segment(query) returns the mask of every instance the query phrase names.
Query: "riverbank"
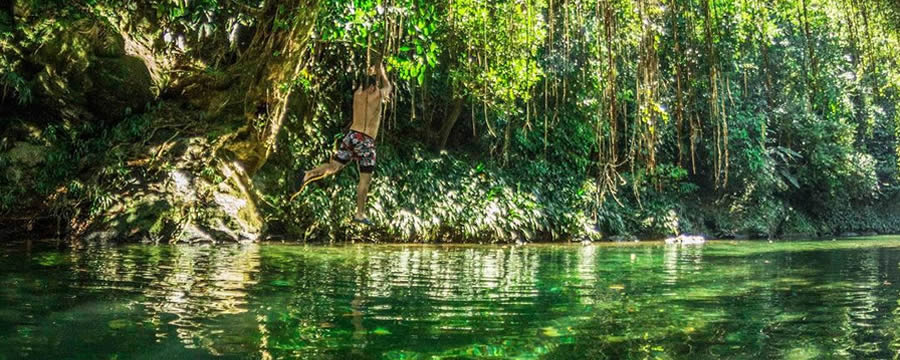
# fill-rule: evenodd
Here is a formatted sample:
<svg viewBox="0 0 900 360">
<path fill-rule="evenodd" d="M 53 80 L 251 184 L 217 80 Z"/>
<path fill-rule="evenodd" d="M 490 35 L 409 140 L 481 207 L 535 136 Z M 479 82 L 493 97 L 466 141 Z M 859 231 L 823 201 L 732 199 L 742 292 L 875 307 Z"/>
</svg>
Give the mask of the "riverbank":
<svg viewBox="0 0 900 360">
<path fill-rule="evenodd" d="M 380 163 L 369 201 L 370 213 L 377 226 L 371 229 L 351 225 L 349 216 L 354 208 L 356 173 L 352 167 L 336 177 L 311 186 L 293 203 L 287 202 L 293 175 L 327 157 L 325 150 L 308 159 L 291 159 L 291 164 L 276 160 L 255 179 L 252 187 L 260 217 L 267 220 L 255 238 L 200 229 L 187 223 L 225 223 L 230 214 L 206 210 L 227 192 L 206 194 L 206 201 L 162 203 L 159 195 L 147 197 L 140 191 L 154 184 L 165 184 L 175 194 L 201 193 L 220 186 L 223 177 L 184 179 L 180 189 L 177 176 L 188 176 L 192 164 L 182 161 L 196 137 L 172 138 L 172 131 L 162 131 L 153 139 L 146 139 L 147 147 L 116 154 L 129 139 L 96 148 L 77 162 L 83 165 L 53 180 L 38 176 L 59 164 L 41 159 L 67 151 L 73 145 L 41 148 L 36 166 L 22 168 L 19 162 L 6 170 L 24 172 L 14 191 L 17 195 L 8 213 L 19 217 L 0 216 L 4 238 L 62 236 L 74 241 L 205 242 L 286 239 L 303 242 L 372 241 L 383 242 L 460 242 L 503 243 L 553 241 L 621 241 L 659 239 L 684 233 L 716 238 L 750 239 L 769 238 L 821 238 L 900 231 L 892 201 L 845 211 L 848 215 L 815 221 L 803 212 L 770 206 L 728 214 L 732 203 L 714 207 L 715 199 L 697 199 L 699 189 L 682 193 L 643 193 L 643 208 L 637 206 L 631 193 L 597 207 L 593 179 L 578 179 L 565 175 L 567 170 L 537 162 L 511 169 L 465 154 L 431 153 L 420 144 L 401 148 L 389 143 L 381 146 Z M 159 153 L 165 147 L 178 149 L 154 162 L 140 162 L 147 153 Z M 76 174 L 109 173 L 115 165 L 115 177 L 68 178 Z M 67 191 L 80 185 L 97 190 L 78 194 Z M 40 196 L 42 189 L 56 189 L 49 199 Z M 692 188 L 685 178 L 672 187 Z M 56 212 L 70 206 L 76 217 Z"/>
<path fill-rule="evenodd" d="M 816 209 L 790 205 L 791 201 L 767 195 L 768 203 L 707 192 L 684 172 L 675 172 L 660 190 L 642 185 L 642 192 L 623 191 L 599 204 L 595 178 L 571 176 L 578 169 L 562 164 L 514 159 L 518 166 L 504 166 L 497 160 L 480 157 L 468 151 L 434 152 L 424 144 L 389 135 L 379 145 L 379 164 L 369 201 L 370 215 L 377 225 L 373 228 L 361 228 L 349 222 L 355 203 L 356 169 L 350 166 L 339 175 L 311 185 L 293 202 L 286 201 L 295 188 L 296 174 L 328 159 L 329 145 L 313 142 L 299 151 L 276 154 L 258 174 L 245 182 L 226 177 L 228 163 L 209 155 L 221 128 L 189 122 L 172 129 L 164 119 L 193 116 L 172 102 L 161 102 L 155 110 L 131 117 L 96 136 L 98 127 L 71 128 L 18 121 L 11 132 L 22 134 L 0 157 L 7 165 L 6 174 L 18 180 L 3 185 L 5 215 L 0 216 L 4 238 L 58 236 L 74 241 L 136 242 L 217 242 L 286 239 L 303 242 L 372 241 L 383 242 L 463 242 L 486 243 L 604 241 L 660 239 L 681 234 L 696 234 L 711 238 L 827 238 L 844 235 L 900 232 L 900 210 L 896 195 L 882 193 L 878 201 L 847 207 Z M 288 130 L 300 124 L 287 122 Z"/>
</svg>

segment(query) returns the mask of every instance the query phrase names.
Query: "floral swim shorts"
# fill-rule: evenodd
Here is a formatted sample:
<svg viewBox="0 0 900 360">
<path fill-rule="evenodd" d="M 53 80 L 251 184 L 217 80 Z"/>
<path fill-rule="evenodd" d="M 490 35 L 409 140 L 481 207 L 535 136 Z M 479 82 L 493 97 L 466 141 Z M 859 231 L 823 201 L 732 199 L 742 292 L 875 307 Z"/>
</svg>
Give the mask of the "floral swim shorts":
<svg viewBox="0 0 900 360">
<path fill-rule="evenodd" d="M 343 139 L 340 148 L 335 155 L 335 159 L 341 163 L 346 164 L 352 160 L 359 160 L 360 172 L 365 173 L 370 173 L 374 172 L 376 160 L 375 140 L 371 137 L 360 132 L 350 130 Z"/>
</svg>

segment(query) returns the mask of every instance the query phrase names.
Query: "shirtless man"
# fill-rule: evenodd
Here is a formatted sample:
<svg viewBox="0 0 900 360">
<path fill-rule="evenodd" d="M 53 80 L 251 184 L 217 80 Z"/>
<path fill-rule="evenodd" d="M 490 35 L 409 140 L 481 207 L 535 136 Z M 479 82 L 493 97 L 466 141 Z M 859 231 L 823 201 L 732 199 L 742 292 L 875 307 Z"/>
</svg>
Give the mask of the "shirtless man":
<svg viewBox="0 0 900 360">
<path fill-rule="evenodd" d="M 377 75 L 377 82 L 364 89 L 362 84 L 355 90 L 353 98 L 353 120 L 350 130 L 343 139 L 340 148 L 335 154 L 330 161 L 304 173 L 301 186 L 298 193 L 308 184 L 338 172 L 348 163 L 352 160 L 357 160 L 359 164 L 360 176 L 357 192 L 357 210 L 352 221 L 372 226 L 374 224 L 366 217 L 366 202 L 370 184 L 375 166 L 376 158 L 375 139 L 378 133 L 381 120 L 381 103 L 389 100 L 389 96 L 392 90 L 392 86 L 385 74 L 384 66 L 382 65 L 370 67 L 367 72 L 369 76 Z"/>
</svg>

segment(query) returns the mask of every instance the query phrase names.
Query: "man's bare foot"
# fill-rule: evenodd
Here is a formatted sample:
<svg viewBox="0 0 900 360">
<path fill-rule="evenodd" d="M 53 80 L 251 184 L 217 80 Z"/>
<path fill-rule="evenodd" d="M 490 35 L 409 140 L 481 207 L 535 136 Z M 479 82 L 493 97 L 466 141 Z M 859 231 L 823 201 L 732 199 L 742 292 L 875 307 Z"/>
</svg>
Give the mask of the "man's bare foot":
<svg viewBox="0 0 900 360">
<path fill-rule="evenodd" d="M 306 171 L 305 171 L 303 172 L 302 173 L 301 180 L 297 189 L 293 195 L 289 198 L 289 202 L 293 201 L 302 191 L 308 183 L 310 176 L 310 172 Z"/>
</svg>

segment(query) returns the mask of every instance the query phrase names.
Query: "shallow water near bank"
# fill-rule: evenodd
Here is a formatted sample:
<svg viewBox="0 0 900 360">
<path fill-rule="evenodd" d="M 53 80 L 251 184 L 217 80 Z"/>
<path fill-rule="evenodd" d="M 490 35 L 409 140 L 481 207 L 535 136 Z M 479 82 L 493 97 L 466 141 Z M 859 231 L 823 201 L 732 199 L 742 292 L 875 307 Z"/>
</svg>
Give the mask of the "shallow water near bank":
<svg viewBox="0 0 900 360">
<path fill-rule="evenodd" d="M 830 358 L 894 359 L 900 351 L 900 236 L 809 242 L 711 242 L 703 245 L 675 246 L 658 243 L 575 245 L 464 246 L 355 245 L 335 247 L 262 244 L 223 246 L 159 246 L 135 245 L 64 251 L 8 246 L 0 252 L 0 359 L 32 358 L 103 359 L 219 358 L 404 359 L 464 358 L 571 359 L 594 358 L 807 359 Z"/>
</svg>

